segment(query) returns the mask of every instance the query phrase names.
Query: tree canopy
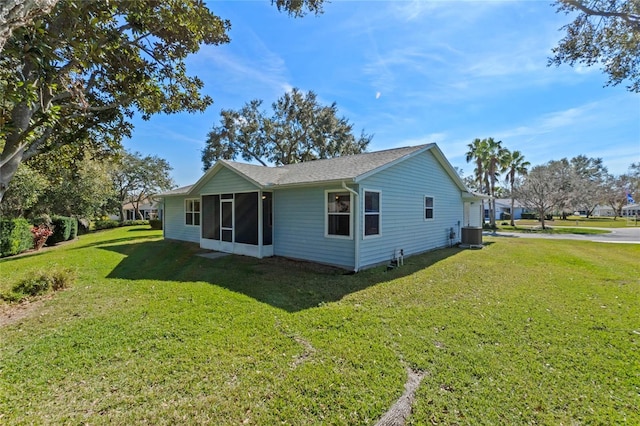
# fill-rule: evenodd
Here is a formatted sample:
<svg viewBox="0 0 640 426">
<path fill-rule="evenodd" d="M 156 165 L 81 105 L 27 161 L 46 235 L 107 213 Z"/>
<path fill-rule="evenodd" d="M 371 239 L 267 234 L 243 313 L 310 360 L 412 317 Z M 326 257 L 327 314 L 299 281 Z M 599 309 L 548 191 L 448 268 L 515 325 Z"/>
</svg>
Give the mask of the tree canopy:
<svg viewBox="0 0 640 426">
<path fill-rule="evenodd" d="M 338 112 L 335 102 L 329 106 L 321 105 L 313 91 L 304 93 L 296 88 L 286 93 L 272 104 L 272 115 L 261 110 L 262 100 L 253 100 L 247 103 L 239 110 L 222 110 L 220 123 L 210 132 L 202 153 L 203 169 L 207 170 L 219 159 L 234 159 L 240 157 L 247 161 L 255 161 L 263 165 L 270 163 L 280 165 L 360 153 L 365 151 L 372 137 L 362 132 L 358 138 L 352 132 L 353 126 L 346 118 L 337 116 Z"/>
<path fill-rule="evenodd" d="M 601 65 L 608 76 L 607 85 L 617 85 L 628 80 L 627 90 L 640 93 L 640 0 L 560 0 L 555 3 L 558 7 L 558 12 L 575 15 L 574 21 L 562 28 L 567 33 L 553 50 L 553 55 L 548 64 L 559 65 L 566 62 L 570 65 L 581 64 L 588 66 Z"/>
<path fill-rule="evenodd" d="M 187 73 L 185 59 L 204 44 L 215 45 L 229 42 L 230 22 L 212 13 L 201 0 L 94 1 L 60 0 L 50 13 L 36 17 L 31 23 L 15 28 L 4 46 L 0 60 L 0 141 L 0 202 L 20 163 L 34 156 L 80 140 L 90 139 L 102 144 L 117 148 L 122 138 L 131 134 L 130 120 L 136 112 L 146 119 L 154 114 L 203 111 L 213 100 L 202 94 L 203 83 L 200 79 Z M 272 4 L 294 16 L 321 12 L 323 0 L 273 0 Z"/>
<path fill-rule="evenodd" d="M 114 164 L 112 175 L 112 180 L 115 187 L 116 196 L 119 206 L 120 221 L 125 220 L 124 216 L 123 203 L 128 202 L 133 203 L 136 213 L 139 214 L 138 207 L 143 200 L 151 198 L 160 192 L 169 190 L 176 186 L 170 176 L 171 167 L 166 160 L 155 156 L 144 156 L 137 152 L 133 153 L 125 152 Z"/>
</svg>

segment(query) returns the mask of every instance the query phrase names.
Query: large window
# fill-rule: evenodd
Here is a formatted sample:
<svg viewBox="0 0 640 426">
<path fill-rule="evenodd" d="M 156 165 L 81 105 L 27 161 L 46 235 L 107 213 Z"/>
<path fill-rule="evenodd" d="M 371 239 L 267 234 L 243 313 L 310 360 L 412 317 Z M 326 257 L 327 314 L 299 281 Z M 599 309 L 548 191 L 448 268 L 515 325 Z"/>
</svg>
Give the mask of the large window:
<svg viewBox="0 0 640 426">
<path fill-rule="evenodd" d="M 185 224 L 187 225 L 200 226 L 200 199 L 186 199 L 185 202 Z"/>
<path fill-rule="evenodd" d="M 425 220 L 429 220 L 434 218 L 434 201 L 433 197 L 425 196 L 424 203 L 425 217 L 424 215 Z"/>
<path fill-rule="evenodd" d="M 334 236 L 340 236 L 351 237 L 351 196 L 349 192 L 327 192 L 327 235 Z"/>
<path fill-rule="evenodd" d="M 380 233 L 380 192 L 368 191 L 364 191 L 364 236 L 379 235 Z"/>
</svg>

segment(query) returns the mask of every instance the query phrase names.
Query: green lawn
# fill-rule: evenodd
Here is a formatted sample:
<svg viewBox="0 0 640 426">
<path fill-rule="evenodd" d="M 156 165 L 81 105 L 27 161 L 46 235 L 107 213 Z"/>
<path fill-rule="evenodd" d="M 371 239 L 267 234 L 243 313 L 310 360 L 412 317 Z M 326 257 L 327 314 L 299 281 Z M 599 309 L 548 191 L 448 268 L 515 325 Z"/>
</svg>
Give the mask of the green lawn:
<svg viewBox="0 0 640 426">
<path fill-rule="evenodd" d="M 261 260 L 232 256 L 210 261 L 193 255 L 199 249 L 189 244 L 161 241 L 160 232 L 128 227 L 82 236 L 80 240 L 43 253 L 0 260 L 0 292 L 25 273 L 58 265 L 77 269 L 77 280 L 73 287 L 32 304 L 21 319 L 7 322 L 4 304 L 4 325 L 0 325 L 0 424 L 294 424 L 374 424 L 402 393 L 408 367 L 427 372 L 417 392 L 409 424 L 640 424 L 640 246 L 554 240 L 486 238 L 484 250 L 445 249 L 406 259 L 404 267 L 393 271 L 377 268 L 352 275 L 280 259 Z"/>
<path fill-rule="evenodd" d="M 565 220 L 556 217 L 551 221 L 545 221 L 545 226 L 558 227 L 588 227 L 611 228 L 623 228 L 631 226 L 634 227 L 640 226 L 640 224 L 634 220 L 629 220 L 619 217 L 614 220 L 613 218 L 599 217 L 592 217 L 588 218 L 580 216 L 570 216 Z M 523 219 L 515 221 L 517 226 L 539 226 L 540 222 L 536 220 L 526 220 Z M 497 223 L 499 225 L 504 222 L 510 223 L 507 221 L 502 221 L 498 220 Z"/>
<path fill-rule="evenodd" d="M 513 227 L 509 225 L 500 225 L 498 228 L 499 231 L 514 232 L 545 234 L 572 234 L 583 235 L 606 234 L 610 233 L 610 231 L 606 230 L 588 227 L 560 227 L 545 225 L 545 229 L 542 229 L 539 224 L 534 226 L 530 225 L 517 225 Z"/>
</svg>

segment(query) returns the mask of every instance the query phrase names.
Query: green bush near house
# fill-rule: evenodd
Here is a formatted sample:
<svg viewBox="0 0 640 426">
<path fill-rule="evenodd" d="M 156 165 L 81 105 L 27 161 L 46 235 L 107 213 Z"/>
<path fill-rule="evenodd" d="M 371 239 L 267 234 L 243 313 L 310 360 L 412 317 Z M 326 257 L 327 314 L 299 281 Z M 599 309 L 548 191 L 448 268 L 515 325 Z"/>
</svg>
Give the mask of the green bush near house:
<svg viewBox="0 0 640 426">
<path fill-rule="evenodd" d="M 122 222 L 121 226 L 131 226 L 146 225 L 150 224 L 148 220 L 128 220 L 123 222 Z"/>
<path fill-rule="evenodd" d="M 116 220 L 107 219 L 105 220 L 97 220 L 92 223 L 92 229 L 95 230 L 99 230 L 116 228 L 121 226 L 120 222 Z"/>
<path fill-rule="evenodd" d="M 79 225 L 78 220 L 76 217 L 72 217 L 71 226 L 71 230 L 69 240 L 73 240 L 77 238 L 78 234 Z"/>
<path fill-rule="evenodd" d="M 21 219 L 4 220 L 0 220 L 0 257 L 16 255 L 33 247 L 33 236 L 31 232 L 31 224 L 25 219 L 19 218 Z"/>
<path fill-rule="evenodd" d="M 0 298 L 12 302 L 20 302 L 28 298 L 42 295 L 47 293 L 52 290 L 57 291 L 70 287 L 75 279 L 75 272 L 68 268 L 54 268 L 54 269 L 42 272 L 31 272 L 25 277 L 19 280 L 11 289 L 11 291 L 5 294 L 0 294 Z"/>
<path fill-rule="evenodd" d="M 53 227 L 53 234 L 49 237 L 47 241 L 47 245 L 50 246 L 66 241 L 70 239 L 74 221 L 78 222 L 75 218 L 62 216 L 53 216 L 51 220 Z M 76 227 L 77 230 L 77 224 Z"/>
<path fill-rule="evenodd" d="M 151 227 L 151 229 L 158 230 L 162 230 L 162 220 L 158 219 L 151 219 L 150 221 L 149 219 L 149 224 Z"/>
</svg>

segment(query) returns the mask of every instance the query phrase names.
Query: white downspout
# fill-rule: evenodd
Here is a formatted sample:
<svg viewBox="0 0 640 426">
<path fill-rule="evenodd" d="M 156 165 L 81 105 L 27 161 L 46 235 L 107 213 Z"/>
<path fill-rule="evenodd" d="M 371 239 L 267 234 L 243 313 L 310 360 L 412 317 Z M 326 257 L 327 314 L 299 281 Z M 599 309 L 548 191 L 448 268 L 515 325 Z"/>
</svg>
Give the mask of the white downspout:
<svg viewBox="0 0 640 426">
<path fill-rule="evenodd" d="M 354 206 L 355 206 L 354 211 L 355 220 L 354 221 L 354 240 L 355 238 L 354 247 L 354 272 L 358 272 L 359 268 L 359 263 L 360 255 L 359 251 L 360 241 L 359 227 L 360 217 L 358 195 L 359 197 L 359 193 L 348 187 L 344 181 L 342 181 L 342 187 L 346 190 L 353 194 L 355 199 Z"/>
</svg>

